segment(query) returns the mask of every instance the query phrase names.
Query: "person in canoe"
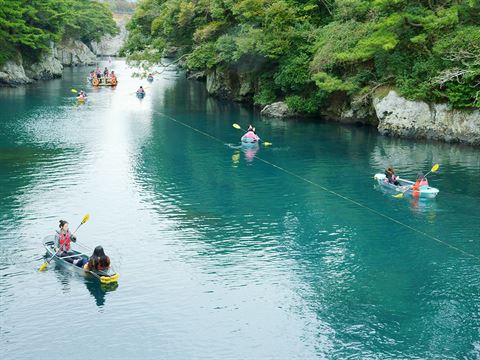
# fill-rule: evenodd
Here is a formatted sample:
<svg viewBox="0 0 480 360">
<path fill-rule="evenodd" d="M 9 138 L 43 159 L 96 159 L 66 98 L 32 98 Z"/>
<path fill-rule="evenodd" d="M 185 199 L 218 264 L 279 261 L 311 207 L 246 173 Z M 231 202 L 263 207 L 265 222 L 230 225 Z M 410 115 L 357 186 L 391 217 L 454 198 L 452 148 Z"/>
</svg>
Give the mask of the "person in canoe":
<svg viewBox="0 0 480 360">
<path fill-rule="evenodd" d="M 107 78 L 109 77 L 109 71 L 107 67 L 106 66 L 103 72 L 104 77 Z"/>
<path fill-rule="evenodd" d="M 417 175 L 417 179 L 415 183 L 412 188 L 413 190 L 419 192 L 417 191 L 425 190 L 428 188 L 429 184 L 428 185 L 428 181 L 426 178 L 423 174 L 424 173 L 420 173 Z"/>
<path fill-rule="evenodd" d="M 244 138 L 254 142 L 257 141 L 261 140 L 260 139 L 256 133 L 255 128 L 250 125 L 249 126 L 245 135 L 243 135 L 242 139 Z"/>
<path fill-rule="evenodd" d="M 385 174 L 388 181 L 388 182 L 397 186 L 399 185 L 398 177 L 395 173 L 395 171 L 393 167 L 390 167 L 386 169 Z"/>
<path fill-rule="evenodd" d="M 54 242 L 57 250 L 57 255 L 60 257 L 72 255 L 71 251 L 71 241 L 76 242 L 77 239 L 75 235 L 70 233 L 69 226 L 68 222 L 64 220 L 59 220 L 59 230 L 56 231 Z M 73 262 L 73 258 L 69 258 L 65 261 Z"/>
<path fill-rule="evenodd" d="M 107 270 L 110 266 L 110 258 L 106 255 L 102 246 L 97 246 L 94 250 L 93 254 L 83 266 L 84 270 L 89 271 L 103 271 Z"/>
<path fill-rule="evenodd" d="M 146 92 L 145 91 L 143 87 L 144 86 L 140 86 L 138 90 L 137 89 L 137 94 L 141 94 Z"/>
</svg>

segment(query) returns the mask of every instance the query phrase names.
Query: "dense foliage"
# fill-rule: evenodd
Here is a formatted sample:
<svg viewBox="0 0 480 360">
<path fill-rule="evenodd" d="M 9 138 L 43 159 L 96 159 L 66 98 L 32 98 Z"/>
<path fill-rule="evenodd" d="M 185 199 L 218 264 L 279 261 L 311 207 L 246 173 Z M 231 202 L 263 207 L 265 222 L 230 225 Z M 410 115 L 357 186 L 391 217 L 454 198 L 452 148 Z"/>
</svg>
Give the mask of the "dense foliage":
<svg viewBox="0 0 480 360">
<path fill-rule="evenodd" d="M 98 39 L 105 34 L 115 34 L 118 30 L 112 16 L 110 8 L 106 5 L 93 0 L 0 0 L 0 64 L 16 56 L 17 50 L 28 57 L 35 58 L 41 51 L 48 50 L 52 43 L 58 42 L 65 36 L 83 41 L 87 43 Z"/>
<path fill-rule="evenodd" d="M 141 0 L 129 25 L 130 35 L 125 48 L 131 59 L 159 60 L 165 47 L 170 46 L 180 47 L 187 55 L 187 67 L 196 70 L 239 67 L 246 63 L 257 76 L 258 84 L 254 98 L 256 103 L 262 104 L 284 98 L 294 109 L 305 112 L 315 112 L 332 94 L 342 93 L 348 96 L 368 96 L 381 85 L 397 87 L 401 94 L 411 99 L 448 102 L 455 108 L 480 107 L 480 0 Z"/>
</svg>

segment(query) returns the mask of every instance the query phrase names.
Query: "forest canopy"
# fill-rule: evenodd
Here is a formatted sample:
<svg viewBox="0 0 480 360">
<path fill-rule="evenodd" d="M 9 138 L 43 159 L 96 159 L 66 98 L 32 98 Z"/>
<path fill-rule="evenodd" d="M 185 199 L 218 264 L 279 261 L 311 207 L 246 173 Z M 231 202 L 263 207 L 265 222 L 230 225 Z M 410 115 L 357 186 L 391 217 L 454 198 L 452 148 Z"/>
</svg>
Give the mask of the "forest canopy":
<svg viewBox="0 0 480 360">
<path fill-rule="evenodd" d="M 130 35 L 124 50 L 131 59 L 157 61 L 161 58 L 164 47 L 177 46 L 187 57 L 186 67 L 193 70 L 234 67 L 246 62 L 257 64 L 252 68 L 259 81 L 253 101 L 263 104 L 284 98 L 296 111 L 315 112 L 330 95 L 340 92 L 348 96 L 367 96 L 379 86 L 394 86 L 402 95 L 410 99 L 440 102 L 447 102 L 455 108 L 480 108 L 480 0 L 474 0 L 270 0 L 141 0 L 129 25 Z"/>
<path fill-rule="evenodd" d="M 17 51 L 30 58 L 34 58 L 43 51 L 48 51 L 53 43 L 59 42 L 63 37 L 67 37 L 80 40 L 88 44 L 92 41 L 98 41 L 105 34 L 115 34 L 119 31 L 113 19 L 112 13 L 108 5 L 92 0 L 0 0 L 0 64 L 16 57 Z"/>
</svg>

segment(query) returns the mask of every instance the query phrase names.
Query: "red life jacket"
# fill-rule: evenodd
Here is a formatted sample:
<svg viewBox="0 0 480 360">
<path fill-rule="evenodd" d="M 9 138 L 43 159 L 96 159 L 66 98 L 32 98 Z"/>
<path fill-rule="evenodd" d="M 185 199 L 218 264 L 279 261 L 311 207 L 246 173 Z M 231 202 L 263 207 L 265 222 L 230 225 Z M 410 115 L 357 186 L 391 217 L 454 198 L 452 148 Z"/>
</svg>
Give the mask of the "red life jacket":
<svg viewBox="0 0 480 360">
<path fill-rule="evenodd" d="M 63 251 L 67 252 L 70 251 L 71 242 L 70 233 L 68 230 L 66 234 L 61 233 L 59 234 L 59 238 L 60 250 Z"/>
</svg>

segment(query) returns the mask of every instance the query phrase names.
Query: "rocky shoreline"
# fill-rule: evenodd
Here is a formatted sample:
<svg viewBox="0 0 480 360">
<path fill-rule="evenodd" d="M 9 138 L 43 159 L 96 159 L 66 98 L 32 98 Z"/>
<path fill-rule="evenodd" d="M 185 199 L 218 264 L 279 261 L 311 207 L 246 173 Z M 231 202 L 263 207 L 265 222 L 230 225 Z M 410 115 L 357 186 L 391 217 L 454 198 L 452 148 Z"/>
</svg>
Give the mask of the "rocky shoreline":
<svg viewBox="0 0 480 360">
<path fill-rule="evenodd" d="M 27 84 L 37 80 L 48 80 L 61 77 L 64 66 L 91 65 L 95 64 L 96 60 L 96 55 L 82 41 L 70 39 L 66 39 L 58 44 L 52 45 L 49 51 L 42 54 L 37 62 L 31 63 L 25 59 L 18 52 L 15 60 L 9 60 L 0 67 L 0 86 L 17 86 Z"/>
<path fill-rule="evenodd" d="M 460 110 L 450 109 L 447 104 L 430 104 L 420 101 L 412 101 L 402 97 L 393 89 L 379 89 L 367 97 L 348 98 L 340 94 L 331 98 L 329 105 L 314 116 L 324 119 L 349 124 L 358 124 L 375 126 L 382 135 L 408 138 L 436 140 L 446 142 L 480 146 L 480 110 Z M 207 90 L 210 95 L 226 99 L 243 102 L 251 102 L 259 81 L 247 69 L 216 69 L 205 72 L 188 72 L 189 79 L 205 81 Z M 287 118 L 296 117 L 305 117 L 305 114 L 295 114 L 284 101 L 280 101 L 264 106 L 261 110 L 261 115 L 265 117 Z"/>
<path fill-rule="evenodd" d="M 105 36 L 98 42 L 92 42 L 89 46 L 81 41 L 68 38 L 64 39 L 58 44 L 52 44 L 49 51 L 44 52 L 36 62 L 30 63 L 18 52 L 16 58 L 7 62 L 0 66 L 0 86 L 10 86 L 12 87 L 27 84 L 39 80 L 48 80 L 61 77 L 62 73 L 64 67 L 91 65 L 97 64 L 97 56 L 118 56 L 119 51 L 128 34 L 126 24 L 131 16 L 125 15 L 114 14 L 114 18 L 120 30 L 119 34 L 115 36 Z"/>
</svg>

